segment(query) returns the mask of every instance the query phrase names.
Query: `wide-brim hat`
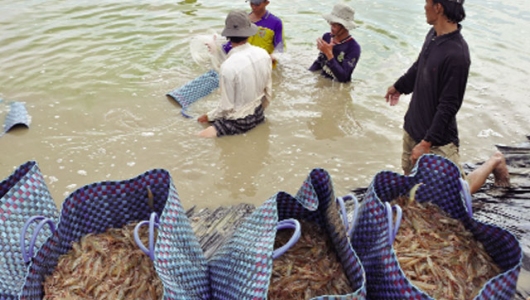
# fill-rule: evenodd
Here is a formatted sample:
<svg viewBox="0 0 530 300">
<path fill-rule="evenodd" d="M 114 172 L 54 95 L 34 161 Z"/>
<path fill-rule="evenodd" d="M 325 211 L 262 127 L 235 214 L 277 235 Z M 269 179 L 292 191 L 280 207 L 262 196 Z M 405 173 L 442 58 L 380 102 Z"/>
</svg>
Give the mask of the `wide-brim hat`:
<svg viewBox="0 0 530 300">
<path fill-rule="evenodd" d="M 231 37 L 248 37 L 252 36 L 256 34 L 258 29 L 256 25 L 251 22 L 246 12 L 241 10 L 234 10 L 229 13 L 226 18 L 225 22 L 225 26 L 221 34 L 222 36 Z"/>
<path fill-rule="evenodd" d="M 323 14 L 323 18 L 330 23 L 338 23 L 344 26 L 348 30 L 356 28 L 354 21 L 354 15 L 355 13 L 354 9 L 345 4 L 339 3 L 335 4 L 330 14 Z"/>
</svg>

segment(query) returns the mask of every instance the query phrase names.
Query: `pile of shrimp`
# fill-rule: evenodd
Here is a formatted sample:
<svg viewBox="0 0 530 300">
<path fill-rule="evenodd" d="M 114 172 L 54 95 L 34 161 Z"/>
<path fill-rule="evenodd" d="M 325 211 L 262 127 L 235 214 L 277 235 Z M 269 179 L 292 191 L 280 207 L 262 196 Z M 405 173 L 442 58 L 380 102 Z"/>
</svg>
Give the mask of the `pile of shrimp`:
<svg viewBox="0 0 530 300">
<path fill-rule="evenodd" d="M 294 300 L 301 299 L 309 299 L 317 296 L 326 295 L 342 295 L 349 294 L 354 292 L 335 251 L 330 239 L 325 231 L 321 227 L 314 223 L 300 220 L 301 228 L 301 237 L 292 247 L 281 256 L 274 260 L 272 274 L 268 291 L 268 299 L 290 299 Z M 292 237 L 293 230 L 280 230 L 277 234 L 274 246 L 276 248 L 283 246 Z"/>
<path fill-rule="evenodd" d="M 156 272 L 152 260 L 137 245 L 134 239 L 134 228 L 137 223 L 132 223 L 120 228 L 112 228 L 103 233 L 85 235 L 77 242 L 73 242 L 71 250 L 59 258 L 58 264 L 53 273 L 45 278 L 44 287 L 44 300 L 63 299 L 147 299 L 157 300 L 162 298 L 163 292 L 163 286 Z M 139 231 L 139 235 L 144 245 L 148 245 L 148 226 L 142 226 Z"/>
<path fill-rule="evenodd" d="M 408 279 L 417 287 L 432 297 L 439 300 L 448 299 L 473 299 L 488 280 L 499 274 L 501 270 L 493 261 L 480 242 L 475 239 L 472 233 L 468 231 L 460 221 L 452 218 L 434 203 L 420 203 L 416 201 L 412 201 L 404 196 L 393 201 L 402 207 L 403 213 L 402 222 L 393 244 L 394 249 L 401 267 Z"/>
</svg>

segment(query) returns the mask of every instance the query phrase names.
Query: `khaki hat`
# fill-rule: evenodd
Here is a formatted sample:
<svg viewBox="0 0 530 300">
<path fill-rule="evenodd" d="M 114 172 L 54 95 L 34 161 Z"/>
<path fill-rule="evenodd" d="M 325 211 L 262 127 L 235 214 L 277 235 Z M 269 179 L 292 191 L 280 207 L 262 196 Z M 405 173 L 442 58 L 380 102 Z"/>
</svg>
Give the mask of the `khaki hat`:
<svg viewBox="0 0 530 300">
<path fill-rule="evenodd" d="M 356 28 L 354 21 L 354 16 L 355 12 L 354 9 L 345 4 L 339 3 L 333 7 L 332 13 L 328 14 L 323 14 L 323 18 L 330 23 L 338 23 L 344 26 L 348 30 Z"/>
<path fill-rule="evenodd" d="M 221 34 L 222 36 L 229 37 L 249 37 L 255 35 L 258 29 L 257 26 L 250 21 L 246 12 L 241 10 L 234 10 L 229 13 L 226 18 L 225 23 L 225 27 Z"/>
</svg>

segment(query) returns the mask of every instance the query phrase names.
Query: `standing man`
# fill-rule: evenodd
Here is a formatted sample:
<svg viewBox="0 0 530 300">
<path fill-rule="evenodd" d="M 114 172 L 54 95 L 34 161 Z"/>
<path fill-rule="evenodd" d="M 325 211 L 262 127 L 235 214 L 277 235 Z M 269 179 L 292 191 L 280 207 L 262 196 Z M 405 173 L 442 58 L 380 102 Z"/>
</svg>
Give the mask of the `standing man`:
<svg viewBox="0 0 530 300">
<path fill-rule="evenodd" d="M 257 26 L 250 21 L 246 12 L 237 10 L 229 13 L 226 18 L 225 25 L 222 35 L 228 39 L 232 49 L 228 54 L 226 59 L 220 66 L 220 84 L 221 98 L 217 107 L 213 110 L 198 118 L 198 122 L 213 124 L 200 132 L 198 136 L 207 137 L 219 137 L 225 135 L 232 135 L 244 133 L 253 128 L 264 121 L 264 111 L 272 97 L 272 64 L 270 55 L 263 49 L 249 44 L 247 39 L 258 31 Z"/>
<path fill-rule="evenodd" d="M 464 0 L 426 0 L 424 6 L 427 24 L 433 25 L 425 39 L 422 49 L 416 62 L 393 85 L 389 87 L 385 96 L 387 102 L 392 106 L 398 103 L 400 95 L 412 93 L 412 97 L 407 111 L 404 118 L 404 128 L 402 162 L 402 167 L 406 175 L 410 174 L 415 163 L 422 154 L 431 153 L 444 156 L 460 167 L 459 140 L 456 115 L 462 104 L 466 87 L 471 62 L 468 46 L 461 33 L 462 27 L 460 23 L 466 16 L 463 6 Z M 493 172 L 499 185 L 507 184 L 507 178 L 497 178 L 496 172 L 508 176 L 503 156 L 496 153 L 486 165 L 488 170 L 482 169 L 478 172 L 469 174 L 468 179 L 472 193 L 479 189 L 489 174 Z"/>
<path fill-rule="evenodd" d="M 345 4 L 339 3 L 333 7 L 331 14 L 323 15 L 324 19 L 331 25 L 330 32 L 326 33 L 320 38 L 317 39 L 317 47 L 320 52 L 317 58 L 308 70 L 315 71 L 321 70 L 321 74 L 326 77 L 341 82 L 347 82 L 351 81 L 352 74 L 358 62 L 361 52 L 361 48 L 354 38 L 350 35 L 349 30 L 355 29 L 354 16 L 354 10 Z"/>
<path fill-rule="evenodd" d="M 269 0 L 250 0 L 250 6 L 252 11 L 249 15 L 249 19 L 258 27 L 258 31 L 256 34 L 249 38 L 249 43 L 256 46 L 263 48 L 270 54 L 277 53 L 283 53 L 285 45 L 284 39 L 283 26 L 281 19 L 274 15 L 265 8 L 269 5 Z"/>
</svg>

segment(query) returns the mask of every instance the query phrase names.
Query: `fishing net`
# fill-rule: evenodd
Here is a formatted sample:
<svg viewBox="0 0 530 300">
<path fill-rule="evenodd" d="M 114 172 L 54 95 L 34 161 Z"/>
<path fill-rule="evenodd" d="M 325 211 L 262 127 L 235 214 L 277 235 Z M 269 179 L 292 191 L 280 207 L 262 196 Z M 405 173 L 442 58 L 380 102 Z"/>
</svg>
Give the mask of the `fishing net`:
<svg viewBox="0 0 530 300">
<path fill-rule="evenodd" d="M 220 66 L 226 58 L 226 54 L 222 46 L 228 42 L 226 38 L 212 31 L 208 32 L 210 33 L 204 34 L 194 35 L 191 39 L 189 45 L 191 57 L 196 64 L 206 69 L 212 69 L 216 71 L 220 71 Z"/>
<path fill-rule="evenodd" d="M 22 288 L 27 271 L 27 265 L 22 251 L 30 251 L 26 248 L 20 249 L 20 232 L 29 217 L 37 215 L 56 221 L 58 217 L 58 212 L 55 204 L 46 185 L 37 163 L 33 161 L 29 161 L 19 167 L 8 177 L 0 183 L 0 290 L 0 298 L 5 300 L 18 299 L 17 296 Z M 50 227 L 43 227 L 43 229 L 35 235 L 33 244 L 39 248 L 52 233 Z M 27 228 L 28 235 L 23 237 L 28 242 L 38 222 L 34 222 Z"/>
<path fill-rule="evenodd" d="M 314 299 L 365 299 L 365 280 L 363 268 L 348 240 L 346 230 L 336 205 L 331 182 L 328 173 L 316 168 L 310 174 L 295 197 L 283 192 L 278 193 L 266 201 L 242 222 L 225 242 L 207 261 L 183 209 L 177 198 L 170 198 L 161 217 L 159 232 L 155 253 L 155 266 L 165 287 L 165 299 L 266 299 L 269 287 L 273 264 L 274 243 L 277 232 L 277 223 L 290 219 L 296 219 L 311 222 L 318 225 L 330 238 L 353 292 L 345 295 L 331 295 L 315 297 Z"/>
<path fill-rule="evenodd" d="M 182 108 L 181 112 L 184 117 L 191 118 L 192 116 L 187 113 L 188 108 L 191 104 L 204 97 L 210 94 L 219 87 L 219 74 L 220 66 L 227 56 L 223 48 L 223 44 L 227 42 L 225 38 L 212 31 L 208 34 L 194 36 L 190 41 L 189 47 L 191 56 L 194 62 L 208 71 L 183 85 L 166 94 L 169 97 L 175 100 Z"/>
<path fill-rule="evenodd" d="M 20 298 L 21 299 L 43 299 L 44 295 L 43 284 L 47 276 L 51 275 L 57 266 L 60 256 L 65 254 L 72 250 L 72 243 L 80 241 L 85 235 L 102 233 L 111 228 L 121 228 L 130 223 L 149 220 L 152 213 L 161 214 L 168 198 L 175 197 L 173 185 L 170 174 L 166 171 L 161 169 L 153 169 L 132 179 L 120 181 L 107 181 L 90 184 L 76 190 L 65 199 L 60 213 L 60 218 L 55 231 L 39 249 L 30 265 Z"/>
<path fill-rule="evenodd" d="M 404 273 L 397 259 L 390 236 L 395 235 L 397 229 L 388 216 L 392 209 L 386 204 L 399 197 L 406 196 L 415 187 L 415 200 L 421 203 L 431 202 L 435 204 L 451 217 L 462 222 L 465 228 L 472 233 L 473 237 L 483 245 L 485 250 L 500 269 L 501 273 L 487 281 L 474 299 L 513 299 L 521 265 L 522 252 L 519 242 L 511 233 L 494 225 L 483 223 L 473 219 L 469 203 L 465 201 L 466 193 L 462 188 L 461 175 L 458 167 L 448 160 L 440 156 L 428 154 L 420 157 L 411 176 L 405 176 L 389 171 L 382 171 L 375 176 L 367 191 L 360 207 L 351 238 L 352 245 L 362 262 L 366 272 L 368 297 L 374 299 L 433 299 L 417 286 L 413 285 Z"/>
</svg>

